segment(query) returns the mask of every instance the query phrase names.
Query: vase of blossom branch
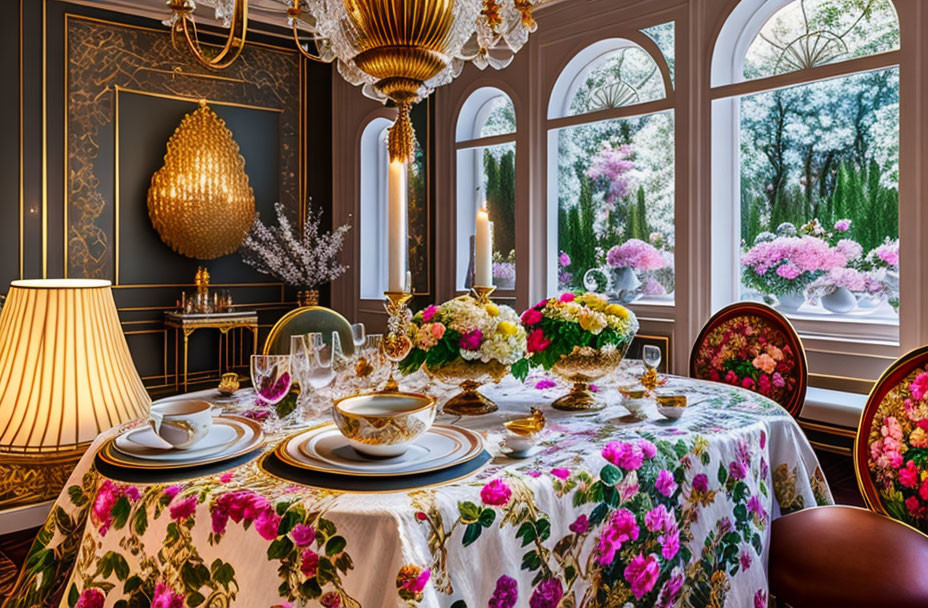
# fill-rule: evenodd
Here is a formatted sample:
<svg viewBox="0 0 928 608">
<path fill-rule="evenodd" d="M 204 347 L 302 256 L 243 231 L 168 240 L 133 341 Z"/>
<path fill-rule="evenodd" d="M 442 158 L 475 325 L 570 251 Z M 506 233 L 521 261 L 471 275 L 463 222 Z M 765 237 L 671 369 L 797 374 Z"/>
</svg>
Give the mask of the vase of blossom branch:
<svg viewBox="0 0 928 608">
<path fill-rule="evenodd" d="M 239 250 L 244 262 L 262 273 L 276 278 L 289 286 L 297 289 L 298 306 L 314 306 L 319 304 L 318 286 L 337 278 L 346 272 L 348 267 L 338 262 L 345 236 L 350 227 L 347 223 L 330 232 L 321 229 L 322 210 L 314 211 L 310 201 L 302 228 L 295 226 L 281 203 L 275 203 L 277 226 L 267 226 L 256 216 L 253 227 Z"/>
</svg>

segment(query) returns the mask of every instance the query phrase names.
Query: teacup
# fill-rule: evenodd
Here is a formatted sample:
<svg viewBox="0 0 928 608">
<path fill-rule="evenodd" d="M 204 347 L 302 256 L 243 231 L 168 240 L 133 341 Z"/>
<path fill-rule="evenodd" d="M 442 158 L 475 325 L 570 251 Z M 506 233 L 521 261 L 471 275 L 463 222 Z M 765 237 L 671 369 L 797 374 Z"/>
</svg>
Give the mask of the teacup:
<svg viewBox="0 0 928 608">
<path fill-rule="evenodd" d="M 189 449 L 206 437 L 212 427 L 212 405 L 205 401 L 174 401 L 151 406 L 149 423 L 156 434 L 174 448 L 182 450 Z"/>
<path fill-rule="evenodd" d="M 388 458 L 402 455 L 414 441 L 431 427 L 436 414 L 436 400 L 427 396 L 409 393 L 376 393 L 347 397 L 336 401 L 332 411 L 337 427 L 354 449 L 364 455 L 377 458 Z"/>
</svg>

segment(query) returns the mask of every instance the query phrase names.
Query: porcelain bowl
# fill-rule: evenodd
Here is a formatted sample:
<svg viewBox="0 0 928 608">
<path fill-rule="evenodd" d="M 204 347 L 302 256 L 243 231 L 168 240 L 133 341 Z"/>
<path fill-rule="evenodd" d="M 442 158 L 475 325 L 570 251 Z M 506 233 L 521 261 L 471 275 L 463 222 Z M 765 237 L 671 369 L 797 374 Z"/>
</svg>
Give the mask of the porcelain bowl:
<svg viewBox="0 0 928 608">
<path fill-rule="evenodd" d="M 393 393 L 377 393 L 351 396 L 336 401 L 332 410 L 334 420 L 339 430 L 353 448 L 363 455 L 375 458 L 388 458 L 402 455 L 414 441 L 430 428 L 436 415 L 436 400 L 425 395 L 397 392 Z"/>
</svg>

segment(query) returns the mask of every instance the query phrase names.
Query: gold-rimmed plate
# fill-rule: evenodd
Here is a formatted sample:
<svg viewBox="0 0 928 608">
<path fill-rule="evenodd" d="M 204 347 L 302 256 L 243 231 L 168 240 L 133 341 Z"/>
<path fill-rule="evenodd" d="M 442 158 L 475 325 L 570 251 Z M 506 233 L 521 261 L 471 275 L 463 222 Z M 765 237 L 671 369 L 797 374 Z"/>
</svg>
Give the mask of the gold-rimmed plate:
<svg viewBox="0 0 928 608">
<path fill-rule="evenodd" d="M 167 470 L 191 468 L 212 464 L 236 458 L 254 451 L 262 447 L 266 441 L 261 425 L 256 421 L 239 416 L 229 415 L 224 415 L 216 419 L 238 427 L 241 432 L 241 437 L 221 451 L 200 457 L 194 456 L 187 460 L 157 460 L 137 458 L 119 451 L 115 445 L 116 437 L 108 439 L 99 450 L 97 454 L 101 461 L 109 465 L 126 469 L 141 470 Z"/>
<path fill-rule="evenodd" d="M 281 442 L 274 453 L 282 462 L 296 468 L 334 475 L 370 477 L 401 477 L 438 471 L 469 462 L 484 451 L 483 436 L 467 428 L 438 424 L 434 425 L 412 444 L 406 453 L 398 457 L 382 459 L 366 458 L 355 451 L 333 423 L 328 423 L 300 431 Z"/>
</svg>

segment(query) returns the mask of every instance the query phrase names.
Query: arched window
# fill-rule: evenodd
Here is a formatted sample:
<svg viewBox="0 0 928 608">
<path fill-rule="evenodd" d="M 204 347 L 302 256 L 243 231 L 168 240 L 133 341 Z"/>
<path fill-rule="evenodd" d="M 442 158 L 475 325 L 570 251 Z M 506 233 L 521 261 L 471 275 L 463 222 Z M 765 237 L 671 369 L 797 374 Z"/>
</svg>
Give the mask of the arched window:
<svg viewBox="0 0 928 608">
<path fill-rule="evenodd" d="M 362 299 L 382 299 L 387 286 L 387 243 L 384 228 L 387 224 L 387 171 L 389 163 L 387 152 L 387 132 L 393 121 L 383 117 L 376 117 L 367 124 L 362 132 L 360 143 L 360 240 L 362 244 L 360 251 L 360 293 Z"/>
<path fill-rule="evenodd" d="M 601 40 L 584 48 L 569 61 L 556 80 L 548 105 L 549 152 L 548 157 L 549 242 L 558 245 L 549 249 L 548 274 L 549 290 L 586 288 L 604 292 L 623 301 L 640 298 L 671 303 L 674 286 L 674 132 L 672 62 L 674 26 L 670 22 L 623 38 Z"/>
<path fill-rule="evenodd" d="M 773 303 L 799 322 L 798 329 L 823 333 L 858 333 L 845 321 L 878 322 L 884 327 L 882 337 L 899 337 L 896 324 L 899 296 L 898 221 L 899 140 L 899 26 L 891 0 L 754 0 L 738 5 L 721 31 L 713 60 L 713 306 L 739 299 L 758 299 Z M 837 319 L 845 322 L 825 330 L 820 323 Z"/>
<path fill-rule="evenodd" d="M 456 125 L 457 182 L 456 221 L 457 225 L 456 278 L 456 289 L 465 289 L 472 284 L 472 238 L 474 234 L 476 212 L 486 202 L 493 228 L 494 283 L 500 291 L 513 290 L 515 286 L 515 184 L 516 116 L 512 101 L 502 90 L 492 87 L 483 87 L 474 91 L 463 104 Z"/>
</svg>

